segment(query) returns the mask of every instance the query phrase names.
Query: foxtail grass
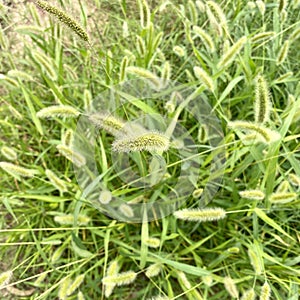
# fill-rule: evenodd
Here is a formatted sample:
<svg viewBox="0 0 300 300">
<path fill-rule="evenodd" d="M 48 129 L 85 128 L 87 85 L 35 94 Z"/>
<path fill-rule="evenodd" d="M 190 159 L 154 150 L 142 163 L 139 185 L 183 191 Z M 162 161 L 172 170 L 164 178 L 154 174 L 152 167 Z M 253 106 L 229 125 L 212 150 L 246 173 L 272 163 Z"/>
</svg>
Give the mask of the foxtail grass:
<svg viewBox="0 0 300 300">
<path fill-rule="evenodd" d="M 47 1 L 38 0 L 35 2 L 38 7 L 52 15 L 57 18 L 57 19 L 68 27 L 82 39 L 87 42 L 89 43 L 89 38 L 87 33 L 84 29 L 77 21 L 60 9 L 48 3 Z"/>
<path fill-rule="evenodd" d="M 224 209 L 220 208 L 206 208 L 202 209 L 185 209 L 177 211 L 173 213 L 176 218 L 188 221 L 205 222 L 210 221 L 214 221 L 222 219 L 226 217 L 226 212 Z"/>
<path fill-rule="evenodd" d="M 71 106 L 67 105 L 56 105 L 54 106 L 50 106 L 43 109 L 37 112 L 37 114 L 36 114 L 38 118 L 42 118 L 61 117 L 65 117 L 74 118 L 78 116 L 79 116 L 80 112 L 76 109 Z"/>
<path fill-rule="evenodd" d="M 256 77 L 255 96 L 254 108 L 255 116 L 255 122 L 261 124 L 263 124 L 269 121 L 271 104 L 268 86 L 266 81 L 264 77 L 260 75 Z"/>
</svg>

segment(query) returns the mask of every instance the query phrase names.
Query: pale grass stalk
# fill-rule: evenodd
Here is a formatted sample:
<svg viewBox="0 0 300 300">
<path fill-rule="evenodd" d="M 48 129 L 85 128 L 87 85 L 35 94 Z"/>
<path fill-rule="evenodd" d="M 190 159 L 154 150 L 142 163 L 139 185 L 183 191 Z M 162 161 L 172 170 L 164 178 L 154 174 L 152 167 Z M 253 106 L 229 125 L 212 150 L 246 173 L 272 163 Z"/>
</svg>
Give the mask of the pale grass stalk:
<svg viewBox="0 0 300 300">
<path fill-rule="evenodd" d="M 19 87 L 19 83 L 15 80 L 11 78 L 10 77 L 3 74 L 0 74 L 0 82 L 3 81 L 3 82 L 8 84 L 8 86 L 17 87 Z"/>
<path fill-rule="evenodd" d="M 300 36 L 300 26 L 298 26 L 291 34 L 289 37 L 289 39 L 291 43 L 296 41 L 299 40 Z"/>
<path fill-rule="evenodd" d="M 162 82 L 162 86 L 165 87 L 166 87 L 171 77 L 171 66 L 169 62 L 167 61 L 166 61 L 163 66 L 162 69 L 161 74 Z"/>
<path fill-rule="evenodd" d="M 77 300 L 85 300 L 85 298 L 82 292 L 80 290 L 77 295 Z"/>
<path fill-rule="evenodd" d="M 83 97 L 84 107 L 85 111 L 90 111 L 92 108 L 92 95 L 90 91 L 91 90 L 85 89 L 83 93 Z"/>
<path fill-rule="evenodd" d="M 17 288 L 13 286 L 7 286 L 6 289 L 10 294 L 15 296 L 22 297 L 28 297 L 32 295 L 34 293 L 35 289 L 36 288 L 32 288 L 27 290 L 22 290 Z"/>
<path fill-rule="evenodd" d="M 72 146 L 74 141 L 74 133 L 72 129 L 67 129 L 62 135 L 62 144 L 66 145 L 67 146 Z"/>
<path fill-rule="evenodd" d="M 52 263 L 56 263 L 61 257 L 65 249 L 65 247 L 63 246 L 59 247 L 55 250 L 55 251 L 51 257 L 51 261 Z"/>
<path fill-rule="evenodd" d="M 129 63 L 129 58 L 126 56 L 124 56 L 121 62 L 120 66 L 119 81 L 122 82 L 126 79 L 126 69 Z"/>
<path fill-rule="evenodd" d="M 287 4 L 287 0 L 279 0 L 278 3 L 278 12 L 280 13 L 286 9 L 288 2 Z"/>
<path fill-rule="evenodd" d="M 204 13 L 205 11 L 205 4 L 201 1 L 199 0 L 195 2 L 196 6 L 201 13 Z"/>
</svg>

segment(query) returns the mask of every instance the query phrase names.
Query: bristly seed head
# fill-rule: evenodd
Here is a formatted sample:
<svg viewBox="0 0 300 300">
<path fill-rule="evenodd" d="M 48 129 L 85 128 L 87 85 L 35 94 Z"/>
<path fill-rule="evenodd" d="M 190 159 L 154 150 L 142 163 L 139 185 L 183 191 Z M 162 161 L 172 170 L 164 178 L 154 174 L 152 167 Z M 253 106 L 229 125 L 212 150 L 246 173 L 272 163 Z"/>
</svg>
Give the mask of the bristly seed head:
<svg viewBox="0 0 300 300">
<path fill-rule="evenodd" d="M 226 216 L 226 212 L 224 209 L 220 208 L 205 208 L 203 209 L 185 209 L 177 211 L 173 213 L 176 218 L 189 221 L 203 222 L 219 220 L 225 218 Z"/>
<path fill-rule="evenodd" d="M 263 124 L 269 121 L 271 104 L 269 93 L 269 91 L 267 83 L 264 77 L 260 75 L 258 75 L 256 79 L 255 98 L 254 108 L 255 112 L 255 122 L 261 124 Z"/>
<path fill-rule="evenodd" d="M 34 3 L 43 10 L 55 16 L 56 18 L 67 26 L 77 34 L 80 38 L 89 43 L 89 38 L 87 33 L 79 23 L 74 19 L 65 13 L 65 12 L 58 8 L 49 4 L 48 2 L 40 0 L 38 0 Z"/>
<path fill-rule="evenodd" d="M 113 143 L 113 151 L 120 152 L 129 152 L 152 151 L 167 151 L 169 147 L 170 143 L 169 138 L 163 134 L 158 132 L 148 132 L 140 135 L 134 136 L 124 136 L 119 139 L 116 139 Z"/>
</svg>

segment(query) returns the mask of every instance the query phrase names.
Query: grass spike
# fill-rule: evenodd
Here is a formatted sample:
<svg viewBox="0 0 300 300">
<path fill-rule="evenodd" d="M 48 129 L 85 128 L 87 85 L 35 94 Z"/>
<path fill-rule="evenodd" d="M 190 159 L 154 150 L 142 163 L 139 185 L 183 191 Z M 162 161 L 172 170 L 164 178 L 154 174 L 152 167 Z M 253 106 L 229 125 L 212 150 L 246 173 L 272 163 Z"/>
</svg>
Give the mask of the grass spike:
<svg viewBox="0 0 300 300">
<path fill-rule="evenodd" d="M 54 15 L 57 19 L 68 27 L 82 39 L 87 42 L 90 43 L 89 38 L 87 33 L 83 28 L 77 21 L 60 9 L 54 6 L 50 5 L 47 1 L 38 0 L 35 2 L 38 7 L 47 12 L 50 14 Z"/>
<path fill-rule="evenodd" d="M 226 216 L 226 212 L 224 209 L 220 208 L 204 208 L 202 209 L 184 209 L 177 211 L 173 213 L 176 218 L 189 221 L 203 222 L 219 220 L 225 218 Z"/>
</svg>

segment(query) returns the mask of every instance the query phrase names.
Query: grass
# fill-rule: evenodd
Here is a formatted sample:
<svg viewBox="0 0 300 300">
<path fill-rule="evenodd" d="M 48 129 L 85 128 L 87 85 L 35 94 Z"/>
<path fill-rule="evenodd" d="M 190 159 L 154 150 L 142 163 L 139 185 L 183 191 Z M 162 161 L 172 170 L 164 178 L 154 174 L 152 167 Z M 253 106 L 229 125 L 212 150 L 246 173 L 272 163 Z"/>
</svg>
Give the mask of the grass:
<svg viewBox="0 0 300 300">
<path fill-rule="evenodd" d="M 300 281 L 299 255 L 300 189 L 299 118 L 300 114 L 299 55 L 300 1 L 268 1 L 265 5 L 244 1 L 219 2 L 220 12 L 211 4 L 174 1 L 161 4 L 157 1 L 82 1 L 50 1 L 73 18 L 88 33 L 89 43 L 81 40 L 74 30 L 28 1 L 0 5 L 0 122 L 1 138 L 0 199 L 1 218 L 0 241 L 0 299 L 145 299 L 253 299 L 253 289 L 257 299 L 299 299 Z M 135 141 L 145 132 L 145 127 L 154 132 L 151 136 L 170 137 L 170 149 L 155 149 L 155 140 L 151 141 L 151 151 L 129 152 L 125 157 L 112 151 L 113 143 Z M 225 219 L 210 222 L 209 209 L 199 221 L 175 219 L 174 210 L 197 209 L 200 203 L 201 209 L 218 207 L 226 211 Z M 91 131 L 78 138 L 78 125 L 87 126 L 92 111 L 100 113 L 101 126 L 92 146 L 89 142 Z M 256 92 L 257 78 L 263 78 L 269 91 Z M 110 88 L 119 86 L 121 94 L 112 102 Z M 260 200 L 248 197 L 254 189 Z M 145 202 L 152 211 L 139 210 Z M 179 197 L 179 208 L 171 201 Z M 55 114 L 46 109 L 55 105 Z M 139 213 L 136 222 L 127 222 Z M 113 136 L 106 128 L 112 124 Z M 259 135 L 268 136 L 267 143 Z M 103 194 L 99 205 L 99 189 Z M 265 123 L 260 125 L 256 116 Z"/>
</svg>

